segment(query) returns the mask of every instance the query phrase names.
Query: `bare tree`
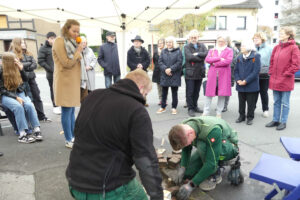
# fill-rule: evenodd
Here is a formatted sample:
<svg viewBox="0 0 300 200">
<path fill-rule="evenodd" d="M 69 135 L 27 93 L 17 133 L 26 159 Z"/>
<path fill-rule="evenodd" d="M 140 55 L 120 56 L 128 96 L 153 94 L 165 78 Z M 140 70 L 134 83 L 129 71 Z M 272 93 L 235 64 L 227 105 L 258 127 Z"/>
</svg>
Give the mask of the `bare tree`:
<svg viewBox="0 0 300 200">
<path fill-rule="evenodd" d="M 280 20 L 280 25 L 283 26 L 291 26 L 295 27 L 297 31 L 296 34 L 299 39 L 300 35 L 300 1 L 298 0 L 283 0 L 282 7 L 282 17 Z"/>
</svg>

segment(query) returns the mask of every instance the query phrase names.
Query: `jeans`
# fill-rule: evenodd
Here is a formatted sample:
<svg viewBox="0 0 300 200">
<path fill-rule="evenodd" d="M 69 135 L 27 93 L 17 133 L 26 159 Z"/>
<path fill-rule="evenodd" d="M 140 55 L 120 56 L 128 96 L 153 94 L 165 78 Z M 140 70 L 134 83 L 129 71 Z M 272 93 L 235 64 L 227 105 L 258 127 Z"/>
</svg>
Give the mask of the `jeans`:
<svg viewBox="0 0 300 200">
<path fill-rule="evenodd" d="M 70 142 L 74 136 L 75 117 L 75 107 L 62 107 L 61 117 L 61 121 L 64 133 L 65 138 L 67 142 Z"/>
<path fill-rule="evenodd" d="M 217 113 L 219 116 L 224 108 L 225 98 L 227 97 L 223 96 L 218 96 L 217 109 L 216 113 Z M 210 97 L 206 96 L 205 98 L 204 113 L 202 114 L 207 115 L 209 115 L 210 111 L 211 104 L 213 97 Z"/>
<path fill-rule="evenodd" d="M 269 83 L 269 79 L 259 79 L 260 90 L 259 93 L 261 98 L 262 106 L 262 110 L 264 111 L 268 111 L 269 109 L 268 105 L 269 101 L 268 92 Z"/>
<path fill-rule="evenodd" d="M 120 81 L 120 75 L 105 75 L 105 87 L 108 88 L 112 85 L 112 78 L 115 84 L 119 79 Z"/>
<path fill-rule="evenodd" d="M 241 118 L 245 118 L 246 117 L 245 113 L 246 107 L 246 102 L 247 104 L 248 109 L 247 114 L 247 118 L 248 120 L 252 120 L 254 117 L 254 112 L 256 108 L 256 104 L 258 95 L 258 92 L 238 92 L 239 104 L 239 113 Z"/>
<path fill-rule="evenodd" d="M 273 121 L 277 122 L 286 123 L 288 118 L 290 103 L 289 104 L 291 91 L 284 92 L 280 91 L 273 90 L 274 105 L 273 120 Z"/>
<path fill-rule="evenodd" d="M 28 96 L 27 95 L 26 97 L 24 92 L 20 93 L 17 93 L 17 96 L 23 99 L 24 103 L 22 106 L 16 99 L 6 96 L 2 96 L 2 104 L 8 108 L 8 109 L 14 113 L 16 124 L 19 131 L 19 132 L 30 129 L 28 127 L 27 120 L 28 119 L 29 122 L 33 128 L 38 127 L 40 126 L 36 111 L 33 104 Z M 26 120 L 26 115 L 27 117 L 27 119 Z"/>
<path fill-rule="evenodd" d="M 178 87 L 171 87 L 172 95 L 172 108 L 175 108 L 176 110 L 178 103 Z M 166 87 L 162 86 L 162 102 L 161 106 L 162 108 L 166 108 L 166 104 L 168 93 L 168 91 L 169 87 Z"/>
<path fill-rule="evenodd" d="M 186 98 L 188 109 L 191 110 L 191 109 L 194 110 L 198 107 L 198 100 L 201 86 L 202 82 L 202 79 L 198 80 L 186 80 Z"/>
</svg>

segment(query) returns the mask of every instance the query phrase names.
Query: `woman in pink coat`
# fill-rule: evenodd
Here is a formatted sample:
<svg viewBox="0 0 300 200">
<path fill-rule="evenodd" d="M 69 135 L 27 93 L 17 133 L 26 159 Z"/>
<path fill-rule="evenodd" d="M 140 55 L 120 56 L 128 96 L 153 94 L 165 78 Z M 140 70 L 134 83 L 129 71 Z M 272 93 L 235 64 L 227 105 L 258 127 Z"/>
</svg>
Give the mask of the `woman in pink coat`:
<svg viewBox="0 0 300 200">
<path fill-rule="evenodd" d="M 227 47 L 227 43 L 224 37 L 219 36 L 217 39 L 217 44 L 216 48 L 210 50 L 205 60 L 210 66 L 207 77 L 207 82 L 206 86 L 204 111 L 203 116 L 209 115 L 211 103 L 214 96 L 218 96 L 217 110 L 217 114 L 216 116 L 221 118 L 221 113 L 224 107 L 225 99 L 226 96 L 231 96 L 231 64 L 233 57 L 233 50 Z"/>
</svg>

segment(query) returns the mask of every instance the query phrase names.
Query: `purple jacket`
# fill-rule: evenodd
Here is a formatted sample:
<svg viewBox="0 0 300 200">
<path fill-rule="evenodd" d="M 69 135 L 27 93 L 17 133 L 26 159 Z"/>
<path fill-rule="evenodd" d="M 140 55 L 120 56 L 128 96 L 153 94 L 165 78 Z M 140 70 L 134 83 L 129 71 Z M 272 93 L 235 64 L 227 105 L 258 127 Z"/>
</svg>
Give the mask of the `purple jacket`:
<svg viewBox="0 0 300 200">
<path fill-rule="evenodd" d="M 218 50 L 214 49 L 212 49 L 209 51 L 205 61 L 210 64 L 210 66 L 207 77 L 206 92 L 205 96 L 213 97 L 214 96 L 231 96 L 231 64 L 233 57 L 233 51 L 232 49 L 227 47 L 221 53 L 221 55 L 218 55 Z M 218 85 L 218 90 L 216 94 L 216 89 Z M 225 60 L 221 60 L 222 57 Z M 217 82 L 218 80 L 218 84 L 217 86 Z"/>
</svg>

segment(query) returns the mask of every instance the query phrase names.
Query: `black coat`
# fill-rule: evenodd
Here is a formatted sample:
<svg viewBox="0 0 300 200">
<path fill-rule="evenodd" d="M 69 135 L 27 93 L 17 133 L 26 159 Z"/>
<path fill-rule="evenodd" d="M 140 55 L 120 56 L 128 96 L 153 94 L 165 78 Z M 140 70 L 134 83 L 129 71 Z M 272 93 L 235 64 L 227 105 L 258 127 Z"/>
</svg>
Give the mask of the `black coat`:
<svg viewBox="0 0 300 200">
<path fill-rule="evenodd" d="M 159 84 L 160 82 L 160 73 L 161 75 L 160 68 L 158 62 L 159 58 L 158 51 L 156 50 L 153 55 L 154 71 L 153 69 L 152 81 Z"/>
<path fill-rule="evenodd" d="M 117 76 L 115 75 L 120 75 L 120 68 L 118 52 L 118 48 L 116 43 L 107 42 L 101 46 L 100 47 L 98 57 L 98 62 L 104 69 L 104 75 L 112 75 Z"/>
<path fill-rule="evenodd" d="M 2 66 L 0 69 L 0 95 L 2 96 L 6 96 L 16 99 L 17 95 L 16 93 L 18 93 L 25 92 L 26 95 L 25 89 L 25 82 L 29 81 L 28 80 L 28 74 L 23 70 L 20 71 L 22 80 L 23 80 L 23 83 L 20 85 L 19 86 L 16 90 L 17 91 L 10 91 L 6 89 L 8 88 L 5 88 L 4 84 L 3 73 Z"/>
<path fill-rule="evenodd" d="M 132 81 L 128 79 L 122 79 L 107 89 L 98 89 L 89 94 L 83 102 L 75 124 L 75 142 L 70 157 L 70 161 L 66 173 L 67 178 L 71 187 L 81 192 L 94 193 L 102 193 L 104 184 L 106 185 L 105 191 L 111 191 L 127 183 L 135 177 L 136 173 L 132 168 L 134 164 L 137 168 L 143 184 L 151 199 L 163 199 L 162 180 L 159 170 L 157 156 L 153 144 L 153 135 L 151 119 L 147 111 L 144 107 L 145 101 L 136 84 Z"/>
<path fill-rule="evenodd" d="M 141 47 L 141 51 L 139 55 L 138 54 L 134 49 L 133 45 L 128 51 L 127 54 L 127 64 L 132 72 L 134 70 L 136 69 L 138 64 L 142 64 L 143 68 L 143 70 L 147 71 L 148 66 L 149 68 L 150 62 L 150 58 L 148 53 L 145 48 Z"/>
<path fill-rule="evenodd" d="M 25 73 L 26 71 L 28 75 L 28 79 L 34 79 L 36 76 L 34 71 L 37 67 L 37 65 L 36 60 L 32 57 L 34 56 L 28 56 L 30 55 L 23 54 L 23 59 L 21 61 L 23 65 Z"/>
<path fill-rule="evenodd" d="M 174 87 L 181 86 L 181 81 L 182 61 L 182 53 L 180 49 L 176 48 L 170 51 L 168 49 L 164 49 L 161 53 L 161 55 L 159 58 L 159 64 L 161 72 L 161 76 L 160 85 L 166 87 Z M 171 68 L 171 70 L 172 76 L 168 76 L 165 72 L 166 68 Z"/>
<path fill-rule="evenodd" d="M 48 79 L 53 79 L 54 65 L 52 54 L 52 47 L 47 40 L 44 45 L 41 47 L 40 48 L 38 54 L 38 64 L 45 69 L 46 73 L 47 80 Z"/>
<path fill-rule="evenodd" d="M 194 80 L 199 80 L 205 77 L 205 68 L 204 61 L 208 52 L 208 51 L 205 45 L 201 43 L 197 43 L 198 48 L 196 50 L 192 42 L 184 47 L 184 50 L 186 62 L 185 64 L 186 68 L 185 75 L 185 79 Z M 197 55 L 193 55 L 194 53 L 198 53 Z"/>
</svg>

